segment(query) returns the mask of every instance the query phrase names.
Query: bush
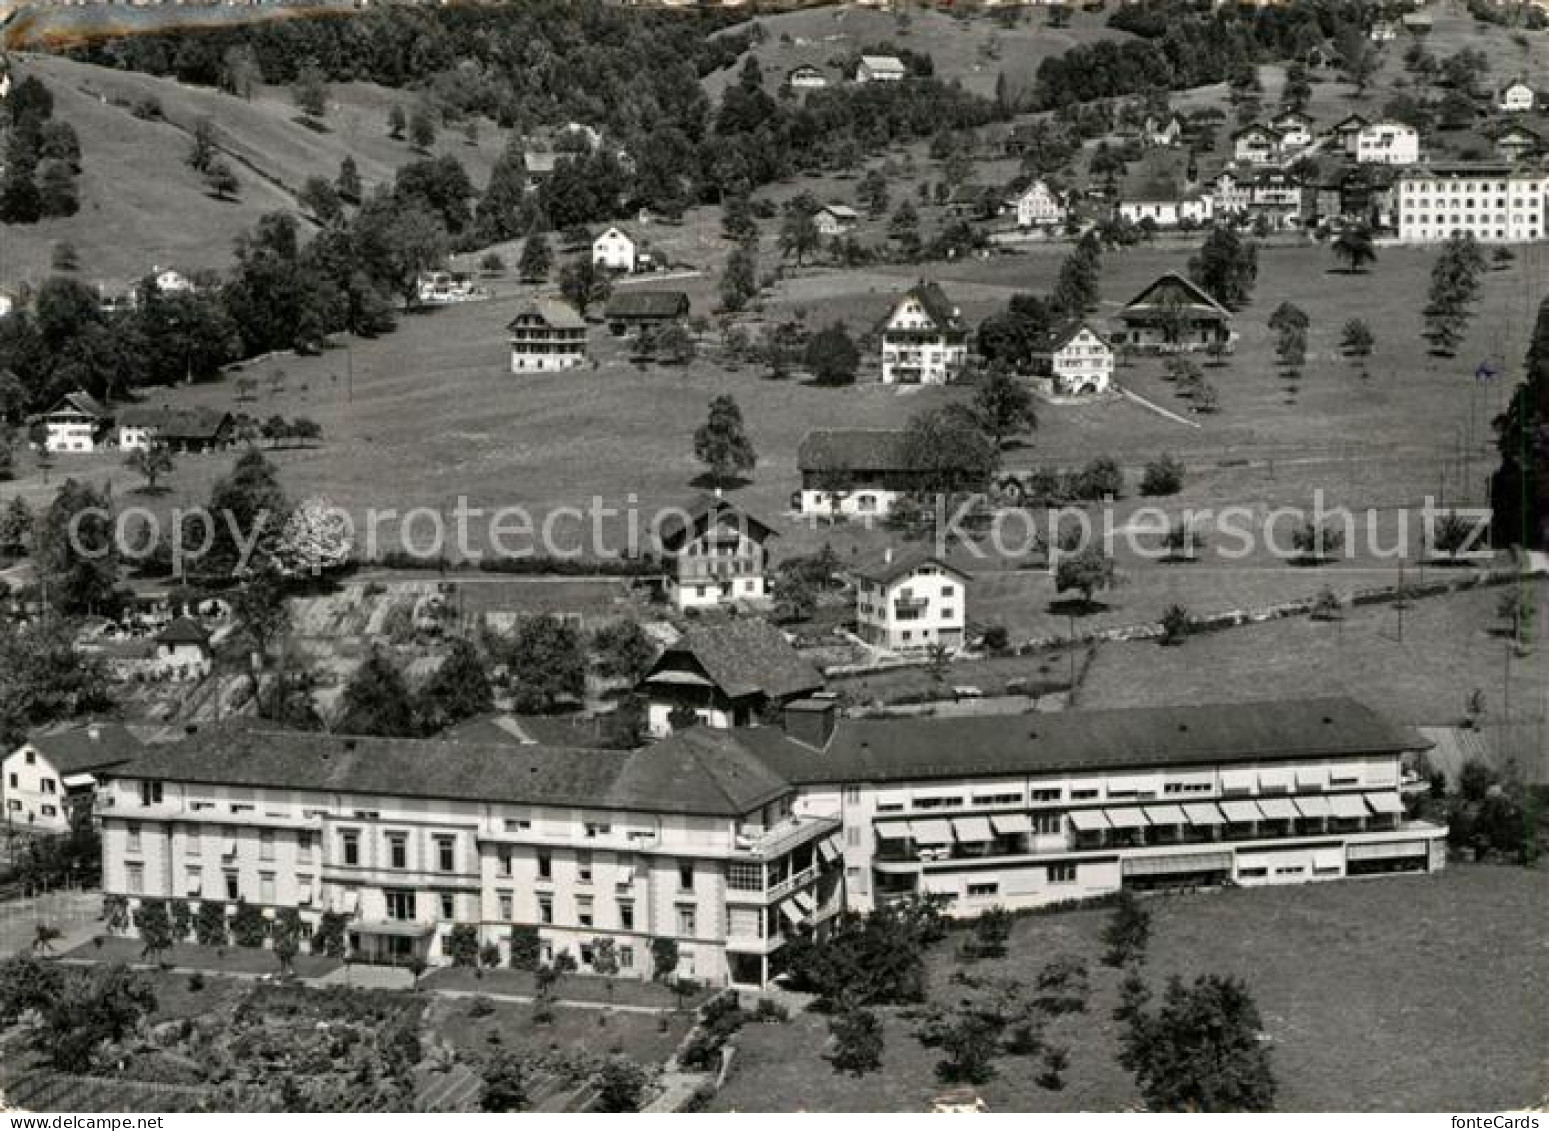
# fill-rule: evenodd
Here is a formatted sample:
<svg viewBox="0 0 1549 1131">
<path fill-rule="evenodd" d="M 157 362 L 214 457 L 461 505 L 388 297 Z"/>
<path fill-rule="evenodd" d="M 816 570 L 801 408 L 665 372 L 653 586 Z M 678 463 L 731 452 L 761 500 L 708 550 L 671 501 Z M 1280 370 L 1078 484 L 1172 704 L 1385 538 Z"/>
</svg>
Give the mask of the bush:
<svg viewBox="0 0 1549 1131">
<path fill-rule="evenodd" d="M 784 1023 L 789 1021 L 789 1011 L 787 1007 L 767 997 L 760 997 L 757 1002 L 753 1014 L 754 1020 L 764 1023 Z"/>
<path fill-rule="evenodd" d="M 1076 475 L 1074 485 L 1076 494 L 1079 499 L 1094 501 L 1110 498 L 1117 499 L 1122 497 L 1124 486 L 1123 470 L 1115 460 L 1109 457 L 1100 457 L 1091 461 Z"/>
<path fill-rule="evenodd" d="M 829 1031 L 833 1046 L 827 1057 L 835 1071 L 859 1076 L 880 1068 L 884 1042 L 882 1026 L 875 1014 L 865 1009 L 851 1009 L 830 1019 Z"/>
<path fill-rule="evenodd" d="M 541 943 L 538 927 L 529 925 L 516 925 L 511 928 L 509 947 L 509 961 L 511 968 L 530 972 L 536 971 L 541 963 Z"/>
<path fill-rule="evenodd" d="M 992 625 L 985 629 L 982 640 L 984 648 L 990 652 L 1002 652 L 1009 646 L 1009 633 L 1004 625 Z"/>
<path fill-rule="evenodd" d="M 1142 495 L 1153 497 L 1175 495 L 1182 489 L 1185 473 L 1185 468 L 1181 461 L 1170 455 L 1164 455 L 1146 465 L 1140 488 Z"/>
</svg>

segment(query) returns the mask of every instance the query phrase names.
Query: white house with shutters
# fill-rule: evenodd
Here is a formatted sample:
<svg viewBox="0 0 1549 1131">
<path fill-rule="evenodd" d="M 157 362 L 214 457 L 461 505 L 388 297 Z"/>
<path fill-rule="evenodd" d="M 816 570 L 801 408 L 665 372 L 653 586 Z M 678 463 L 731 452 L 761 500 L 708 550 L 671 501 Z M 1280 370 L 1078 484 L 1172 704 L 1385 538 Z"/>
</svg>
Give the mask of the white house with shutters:
<svg viewBox="0 0 1549 1131">
<path fill-rule="evenodd" d="M 1408 124 L 1392 120 L 1381 120 L 1365 126 L 1357 135 L 1355 158 L 1359 164 L 1413 165 L 1420 161 L 1420 143 L 1418 130 Z"/>
<path fill-rule="evenodd" d="M 1009 201 L 1015 211 L 1019 228 L 1052 227 L 1064 224 L 1067 214 L 1066 206 L 1055 191 L 1044 180 L 1035 180 Z"/>
<path fill-rule="evenodd" d="M 927 550 L 917 549 L 896 552 L 889 546 L 879 555 L 860 559 L 846 568 L 856 590 L 857 636 L 874 647 L 895 652 L 917 651 L 937 646 L 956 648 L 965 644 L 966 606 L 968 575 Z"/>
<path fill-rule="evenodd" d="M 882 384 L 947 384 L 955 378 L 967 362 L 968 329 L 959 308 L 950 301 L 937 283 L 922 281 L 914 286 L 896 302 L 884 325 L 882 333 Z"/>
<path fill-rule="evenodd" d="M 610 227 L 594 239 L 592 246 L 592 261 L 594 265 L 614 272 L 633 273 L 637 266 L 637 243 L 628 233 L 617 227 Z"/>
<path fill-rule="evenodd" d="M 1035 372 L 1051 380 L 1054 391 L 1062 395 L 1093 395 L 1106 392 L 1111 386 L 1115 363 L 1114 347 L 1091 324 L 1083 320 L 1068 320 L 1055 328 L 1041 348 L 1034 356 Z"/>
</svg>

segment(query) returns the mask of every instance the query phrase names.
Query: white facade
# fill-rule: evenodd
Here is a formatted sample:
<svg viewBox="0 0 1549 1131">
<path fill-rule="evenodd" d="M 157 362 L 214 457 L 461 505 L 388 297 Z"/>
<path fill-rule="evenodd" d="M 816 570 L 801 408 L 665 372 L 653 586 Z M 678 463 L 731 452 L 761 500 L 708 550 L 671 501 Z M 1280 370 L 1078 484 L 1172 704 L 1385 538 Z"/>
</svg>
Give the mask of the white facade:
<svg viewBox="0 0 1549 1131">
<path fill-rule="evenodd" d="M 904 80 L 906 70 L 901 60 L 892 56 L 862 56 L 855 73 L 855 83 L 898 81 Z"/>
<path fill-rule="evenodd" d="M 898 652 L 916 651 L 940 645 L 952 648 L 963 646 L 966 620 L 966 575 L 933 559 L 878 579 L 857 574 L 855 579 L 856 595 L 857 636 L 875 647 Z"/>
<path fill-rule="evenodd" d="M 1357 134 L 1355 155 L 1358 163 L 1400 165 L 1410 165 L 1418 163 L 1420 156 L 1419 134 L 1414 128 L 1404 123 L 1392 121 L 1379 121 L 1366 126 Z"/>
<path fill-rule="evenodd" d="M 1253 165 L 1266 165 L 1278 163 L 1281 158 L 1280 138 L 1276 131 L 1261 125 L 1244 127 L 1233 139 L 1233 159 L 1239 163 Z"/>
<path fill-rule="evenodd" d="M 1091 327 L 1084 324 L 1050 352 L 1049 366 L 1056 390 L 1063 395 L 1099 394 L 1107 391 L 1111 385 L 1115 362 L 1113 347 Z"/>
<path fill-rule="evenodd" d="M 1029 184 L 1014 200 L 1018 226 L 1022 228 L 1057 226 L 1064 223 L 1068 211 L 1057 195 L 1042 179 Z"/>
<path fill-rule="evenodd" d="M 52 453 L 88 453 L 95 450 L 101 423 L 100 419 L 88 413 L 62 406 L 45 417 L 45 449 Z"/>
<path fill-rule="evenodd" d="M 1520 243 L 1544 239 L 1549 211 L 1549 177 L 1542 173 L 1517 172 L 1508 167 L 1437 166 L 1403 175 L 1396 187 L 1398 235 L 1401 241 L 1416 243 L 1441 242 L 1456 232 L 1470 233 L 1481 243 Z"/>
<path fill-rule="evenodd" d="M 1207 194 L 1194 197 L 1170 200 L 1133 200 L 1121 201 L 1118 207 L 1120 217 L 1132 223 L 1139 223 L 1144 220 L 1149 220 L 1158 227 L 1175 227 L 1185 223 L 1205 224 L 1214 216 L 1214 199 Z"/>
<path fill-rule="evenodd" d="M 882 336 L 882 383 L 948 384 L 962 370 L 967 360 L 967 334 L 961 328 L 943 325 L 944 321 L 956 321 L 961 317 L 955 308 L 933 314 L 913 289 L 898 302 L 888 320 Z"/>
<path fill-rule="evenodd" d="M 597 237 L 592 244 L 592 261 L 594 265 L 613 271 L 631 273 L 637 269 L 637 246 L 635 240 L 617 227 L 612 227 Z"/>
<path fill-rule="evenodd" d="M 1534 89 L 1523 81 L 1518 80 L 1509 85 L 1501 91 L 1497 103 L 1498 109 L 1504 112 L 1515 113 L 1529 112 L 1534 109 L 1536 98 Z"/>
<path fill-rule="evenodd" d="M 1297 151 L 1310 145 L 1313 141 L 1312 120 L 1305 115 L 1297 113 L 1287 113 L 1277 117 L 1271 121 L 1271 127 L 1278 133 L 1282 154 Z"/>
<path fill-rule="evenodd" d="M 904 492 L 887 488 L 862 485 L 838 495 L 818 488 L 805 487 L 796 494 L 796 508 L 800 514 L 866 519 L 886 517 Z"/>
<path fill-rule="evenodd" d="M 852 230 L 859 220 L 859 214 L 853 209 L 843 205 L 825 205 L 814 213 L 814 222 L 819 234 L 830 238 L 842 235 Z"/>
<path fill-rule="evenodd" d="M 823 72 L 815 66 L 804 65 L 793 69 L 789 72 L 787 80 L 788 86 L 794 89 L 819 89 L 826 88 L 828 84 L 827 78 Z"/>
<path fill-rule="evenodd" d="M 195 289 L 192 280 L 182 273 L 174 269 L 153 268 L 154 282 L 157 290 L 163 294 L 183 294 L 192 293 Z"/>
<path fill-rule="evenodd" d="M 8 827 L 40 833 L 63 833 L 69 830 L 69 817 L 66 802 L 67 789 L 63 774 L 54 767 L 43 752 L 31 744 L 25 743 L 6 756 L 0 764 L 0 795 L 4 798 L 5 822 Z"/>
</svg>

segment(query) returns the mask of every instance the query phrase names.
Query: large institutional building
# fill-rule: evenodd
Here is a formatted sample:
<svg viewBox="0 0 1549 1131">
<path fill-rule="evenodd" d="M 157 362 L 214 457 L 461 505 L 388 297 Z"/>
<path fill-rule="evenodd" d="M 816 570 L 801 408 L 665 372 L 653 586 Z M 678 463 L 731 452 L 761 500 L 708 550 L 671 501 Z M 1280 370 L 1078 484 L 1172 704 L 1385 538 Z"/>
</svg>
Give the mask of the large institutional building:
<svg viewBox="0 0 1549 1131">
<path fill-rule="evenodd" d="M 1397 183 L 1396 206 L 1399 239 L 1404 242 L 1437 242 L 1461 231 L 1484 243 L 1514 243 L 1539 240 L 1545 236 L 1549 193 L 1549 174 L 1504 163 L 1437 163 L 1408 170 L 1401 174 Z"/>
<path fill-rule="evenodd" d="M 514 925 L 537 927 L 546 956 L 569 951 L 587 970 L 597 939 L 613 939 L 624 972 L 650 977 L 650 940 L 676 939 L 683 976 L 759 986 L 778 973 L 786 939 L 849 908 L 865 911 L 907 893 L 938 893 L 959 916 L 1167 885 L 1294 883 L 1443 867 L 1445 828 L 1404 819 L 1400 760 L 1425 742 L 1350 699 L 1294 700 L 1219 706 L 927 719 L 844 719 L 828 698 L 788 703 L 783 724 L 725 729 L 694 727 L 633 752 L 442 740 L 394 740 L 266 730 L 249 723 L 220 725 L 155 748 L 108 773 L 98 796 L 106 893 L 299 909 L 310 928 L 325 909 L 348 915 L 348 939 L 361 961 L 444 960 L 444 941 L 454 923 L 474 924 L 505 952 Z"/>
</svg>

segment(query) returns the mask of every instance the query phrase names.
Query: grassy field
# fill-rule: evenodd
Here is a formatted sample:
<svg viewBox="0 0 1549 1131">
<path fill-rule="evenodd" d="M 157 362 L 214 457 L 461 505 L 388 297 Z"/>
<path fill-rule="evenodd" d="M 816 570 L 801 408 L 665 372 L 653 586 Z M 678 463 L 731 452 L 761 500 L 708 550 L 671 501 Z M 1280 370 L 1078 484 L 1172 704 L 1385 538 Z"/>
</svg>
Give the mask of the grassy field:
<svg viewBox="0 0 1549 1131">
<path fill-rule="evenodd" d="M 434 998 L 426 1016 L 426 1028 L 462 1051 L 484 1056 L 497 1046 L 533 1056 L 556 1048 L 583 1051 L 599 1056 L 619 1052 L 642 1064 L 659 1063 L 669 1057 L 687 1032 L 693 1014 L 653 1014 L 556 1007 L 553 1022 L 541 1024 L 533 1022 L 531 1005 L 492 1001 L 493 1011 L 484 1014 L 471 999 Z"/>
<path fill-rule="evenodd" d="M 1464 865 L 1436 875 L 1179 896 L 1150 901 L 1154 926 L 1145 975 L 1156 988 L 1170 975 L 1233 974 L 1245 979 L 1261 1013 L 1279 1086 L 1277 1109 L 1288 1112 L 1491 1110 L 1541 1103 L 1549 1086 L 1543 1052 L 1549 1037 L 1549 956 L 1540 939 L 1549 886 L 1545 872 Z M 1063 1016 L 1048 1035 L 1071 1050 L 1065 1089 L 1051 1092 L 1036 1085 L 1025 1061 L 1003 1058 L 998 1077 L 980 1090 L 992 1111 L 1114 1111 L 1140 1104 L 1132 1079 L 1116 1061 L 1118 973 L 1097 963 L 1105 912 L 1080 912 L 1020 920 L 1005 959 L 981 963 L 973 970 L 1030 982 L 1045 963 L 1064 954 L 1088 961 L 1094 990 L 1087 1013 Z M 912 1038 L 910 1022 L 888 1015 L 883 1070 L 859 1079 L 838 1075 L 821 1059 L 827 1024 L 819 1015 L 801 1014 L 787 1026 L 749 1026 L 739 1036 L 736 1069 L 714 1104 L 718 1110 L 922 1111 L 940 1089 L 932 1072 L 939 1056 Z M 950 939 L 933 957 L 934 996 L 945 996 L 954 964 Z"/>
<path fill-rule="evenodd" d="M 259 975 L 279 973 L 280 966 L 272 951 L 261 947 L 250 948 L 237 946 L 211 947 L 181 941 L 153 960 L 160 964 L 217 973 Z M 134 937 L 101 936 L 69 953 L 69 957 L 101 962 L 141 963 L 151 961 L 144 956 L 142 943 Z M 337 969 L 341 964 L 339 960 L 303 952 L 297 955 L 293 965 L 300 977 L 318 977 Z"/>
</svg>

